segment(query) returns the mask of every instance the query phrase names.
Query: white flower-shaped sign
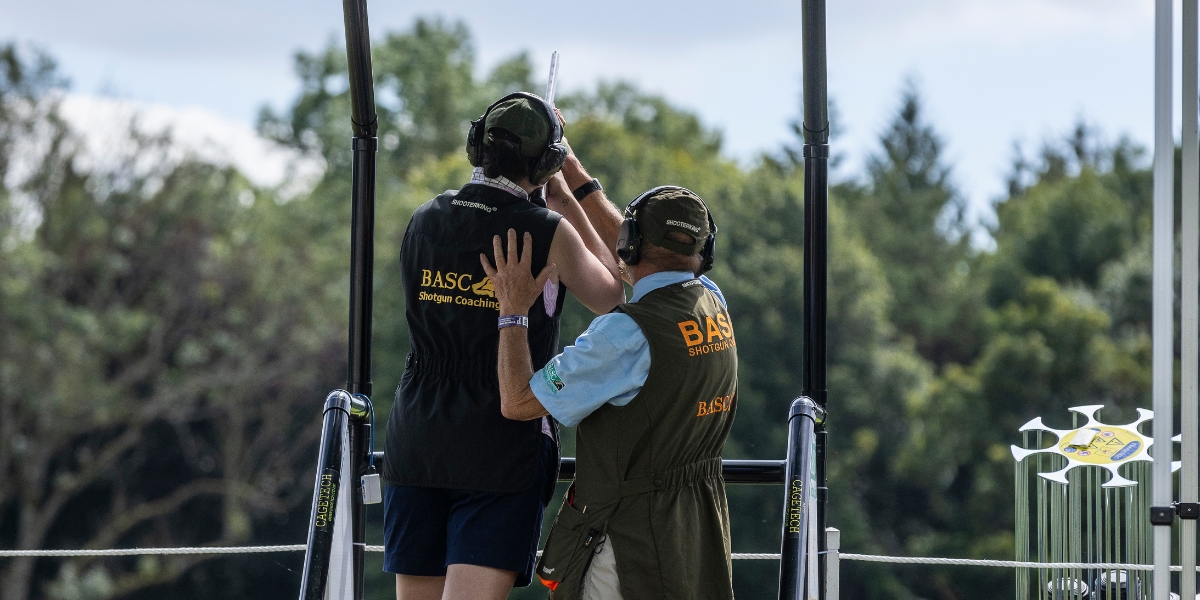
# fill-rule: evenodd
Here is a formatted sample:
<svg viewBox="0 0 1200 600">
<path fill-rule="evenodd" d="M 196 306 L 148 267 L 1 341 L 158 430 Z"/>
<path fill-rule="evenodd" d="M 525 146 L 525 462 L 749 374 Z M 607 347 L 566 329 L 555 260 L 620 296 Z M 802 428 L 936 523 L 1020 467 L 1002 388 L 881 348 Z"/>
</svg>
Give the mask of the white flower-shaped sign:
<svg viewBox="0 0 1200 600">
<path fill-rule="evenodd" d="M 1086 417 L 1087 421 L 1082 427 L 1071 430 L 1057 430 L 1045 426 L 1039 416 L 1023 425 L 1019 431 L 1044 431 L 1056 435 L 1058 439 L 1054 445 L 1044 449 L 1027 449 L 1012 445 L 1010 449 L 1015 459 L 1019 462 L 1030 455 L 1038 453 L 1058 454 L 1067 460 L 1066 466 L 1055 472 L 1039 474 L 1042 478 L 1064 484 L 1068 483 L 1067 473 L 1070 469 L 1083 466 L 1098 466 L 1106 469 L 1113 475 L 1102 487 L 1134 486 L 1138 482 L 1122 477 L 1118 471 L 1120 465 L 1135 461 L 1153 461 L 1148 451 L 1153 444 L 1153 439 L 1138 432 L 1138 425 L 1153 418 L 1153 411 L 1137 408 L 1139 418 L 1131 423 L 1117 426 L 1100 423 L 1094 415 L 1103 405 L 1090 405 L 1068 408 L 1072 411 Z M 1172 473 L 1180 468 L 1179 461 L 1172 461 Z M 1174 436 L 1173 441 L 1179 441 L 1179 436 Z"/>
</svg>

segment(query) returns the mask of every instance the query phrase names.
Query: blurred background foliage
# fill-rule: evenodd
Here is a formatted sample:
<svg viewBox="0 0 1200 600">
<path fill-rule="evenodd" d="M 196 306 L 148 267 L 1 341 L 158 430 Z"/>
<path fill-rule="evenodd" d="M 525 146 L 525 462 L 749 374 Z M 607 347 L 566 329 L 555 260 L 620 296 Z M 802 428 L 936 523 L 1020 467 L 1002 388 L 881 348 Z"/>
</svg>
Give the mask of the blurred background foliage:
<svg viewBox="0 0 1200 600">
<path fill-rule="evenodd" d="M 0 397 L 0 548 L 70 548 L 297 543 L 305 538 L 321 401 L 344 374 L 350 188 L 349 118 L 344 55 L 338 47 L 295 57 L 302 92 L 285 111 L 262 110 L 258 130 L 270 139 L 324 160 L 328 168 L 312 190 L 295 197 L 254 186 L 236 170 L 193 159 L 161 160 L 172 140 L 130 132 L 128 148 L 103 170 L 81 159 L 80 138 L 56 114 L 64 85 L 51 58 L 0 45 Z M 831 525 L 841 528 L 846 552 L 1004 559 L 1013 556 L 1011 444 L 1020 425 L 1035 415 L 1065 426 L 1068 405 L 1104 403 L 1114 423 L 1149 402 L 1150 176 L 1145 151 L 1126 139 L 1111 143 L 1082 123 L 1029 158 L 1018 149 L 984 250 L 969 242 L 974 229 L 916 87 L 908 84 L 863 173 L 846 176 L 831 186 L 829 336 Z M 783 457 L 786 407 L 800 389 L 803 170 L 793 143 L 740 164 L 721 154 L 721 134 L 686 111 L 619 81 L 560 98 L 571 145 L 619 206 L 650 186 L 678 182 L 705 197 L 721 229 L 713 278 L 724 290 L 740 341 L 740 400 L 727 458 Z M 380 109 L 374 358 L 376 412 L 386 416 L 409 344 L 398 277 L 399 243 L 411 211 L 438 192 L 462 186 L 471 173 L 462 150 L 467 122 L 506 91 L 539 90 L 528 55 L 516 55 L 479 78 L 470 32 L 461 24 L 419 19 L 409 31 L 389 33 L 375 48 L 376 93 Z M 287 553 L 236 556 L 75 559 L 0 559 L 0 599 L 293 598 L 299 586 L 301 556 Z M 1007 599 L 1012 581 L 1009 571 L 843 562 L 842 593 L 846 599 Z M 730 486 L 735 552 L 778 552 L 781 490 L 776 486 Z M 740 598 L 774 598 L 778 567 L 767 561 L 735 562 L 735 588 Z M 369 598 L 393 598 L 393 582 L 374 553 L 368 564 Z M 564 318 L 564 344 L 584 329 L 593 316 L 572 300 Z M 381 543 L 380 507 L 371 507 L 370 543 Z M 514 590 L 514 598 L 544 597 L 544 589 Z"/>
</svg>

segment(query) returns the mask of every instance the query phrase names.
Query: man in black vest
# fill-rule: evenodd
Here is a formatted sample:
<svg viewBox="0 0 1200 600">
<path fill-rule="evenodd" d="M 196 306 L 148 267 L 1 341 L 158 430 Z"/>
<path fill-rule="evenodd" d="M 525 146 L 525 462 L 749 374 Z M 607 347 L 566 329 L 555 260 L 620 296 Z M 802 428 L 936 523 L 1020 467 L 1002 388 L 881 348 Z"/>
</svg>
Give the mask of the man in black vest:
<svg viewBox="0 0 1200 600">
<path fill-rule="evenodd" d="M 527 315 L 528 344 L 540 366 L 558 350 L 559 319 L 567 289 L 599 315 L 625 301 L 616 261 L 595 232 L 578 204 L 563 206 L 558 198 L 572 195 L 558 172 L 567 154 L 559 116 L 539 97 L 517 92 L 499 100 L 470 126 L 467 155 L 475 168 L 470 184 L 432 199 L 417 210 L 407 228 L 401 250 L 401 268 L 411 349 L 387 424 L 385 474 L 385 571 L 396 573 L 398 600 L 460 599 L 498 600 L 506 597 L 514 585 L 527 585 L 531 577 L 543 513 L 558 474 L 557 428 L 548 418 L 519 422 L 502 417 L 496 371 L 499 307 L 493 285 L 478 262 L 479 253 L 492 247 L 493 236 L 514 229 L 524 234 L 526 255 L 535 269 L 554 263 L 558 271 L 542 282 L 537 307 Z M 543 184 L 559 212 L 549 211 L 533 193 Z"/>
<path fill-rule="evenodd" d="M 551 590 L 551 599 L 589 600 L 732 599 L 728 510 L 721 470 L 721 453 L 732 424 L 737 394 L 737 356 L 732 324 L 718 288 L 701 273 L 711 267 L 716 229 L 701 198 L 682 187 L 666 186 L 647 191 L 627 207 L 616 246 L 634 288 L 632 301 L 596 319 L 575 343 L 535 373 L 526 329 L 517 325 L 501 330 L 498 372 L 504 416 L 522 423 L 550 415 L 565 425 L 578 425 L 576 477 L 559 512 L 536 573 Z M 502 316 L 524 316 L 537 297 L 540 281 L 554 274 L 553 264 L 540 270 L 527 252 L 518 254 L 516 232 L 508 231 L 507 252 L 498 235 L 493 252 L 495 269 L 484 255 L 479 257 L 492 281 Z M 594 222 L 606 219 L 602 206 L 587 212 Z M 615 231 L 611 220 L 599 230 Z"/>
</svg>

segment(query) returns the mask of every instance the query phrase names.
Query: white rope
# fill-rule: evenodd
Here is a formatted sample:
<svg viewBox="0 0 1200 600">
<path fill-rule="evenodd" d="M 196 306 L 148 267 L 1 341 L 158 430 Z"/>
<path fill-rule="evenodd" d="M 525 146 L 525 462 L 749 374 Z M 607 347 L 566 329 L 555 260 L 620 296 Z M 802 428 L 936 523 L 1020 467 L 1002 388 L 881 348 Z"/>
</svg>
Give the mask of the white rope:
<svg viewBox="0 0 1200 600">
<path fill-rule="evenodd" d="M 0 558 L 7 557 L 63 557 L 108 556 L 167 555 L 239 554 L 303 551 L 307 548 L 305 544 L 286 545 L 255 546 L 239 547 L 194 547 L 160 548 L 107 549 L 91 550 L 0 550 Z M 778 560 L 781 554 L 743 553 L 734 553 L 731 557 L 735 560 Z M 381 545 L 365 545 L 365 552 L 383 552 L 385 547 Z"/>
<path fill-rule="evenodd" d="M 306 544 L 229 547 L 134 548 L 130 549 L 70 550 L 0 550 L 0 557 L 70 557 L 95 556 L 175 555 L 238 554 L 304 551 Z M 1152 571 L 1154 565 L 1111 563 L 1074 563 L 1064 562 L 1054 563 L 930 557 L 900 557 L 846 553 L 838 553 L 840 560 L 903 564 L 914 564 L 1019 568 Z M 733 553 L 730 557 L 734 560 L 780 560 L 780 553 Z M 384 547 L 380 545 L 367 545 L 364 549 L 368 552 L 383 552 Z M 1172 566 L 1171 570 L 1177 572 L 1183 571 L 1181 566 Z"/>
<path fill-rule="evenodd" d="M 0 557 L 55 557 L 163 555 L 231 554 L 267 553 L 276 552 L 304 551 L 307 546 L 303 544 L 290 545 L 251 546 L 243 547 L 194 547 L 160 548 L 107 549 L 87 550 L 0 550 Z"/>
</svg>

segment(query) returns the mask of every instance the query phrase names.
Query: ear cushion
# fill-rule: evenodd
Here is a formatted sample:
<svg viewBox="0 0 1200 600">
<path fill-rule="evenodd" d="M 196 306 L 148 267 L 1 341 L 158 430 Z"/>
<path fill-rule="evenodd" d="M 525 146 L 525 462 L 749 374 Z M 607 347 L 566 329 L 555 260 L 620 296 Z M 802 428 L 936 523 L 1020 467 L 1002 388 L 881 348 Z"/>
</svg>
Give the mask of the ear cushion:
<svg viewBox="0 0 1200 600">
<path fill-rule="evenodd" d="M 529 181 L 535 185 L 542 185 L 563 167 L 569 152 L 565 144 L 555 142 L 549 145 L 545 152 L 537 159 L 530 169 Z"/>
<path fill-rule="evenodd" d="M 710 231 L 714 231 L 707 238 L 701 253 L 701 262 L 700 269 L 697 276 L 707 272 L 713 267 L 715 254 L 715 225 L 713 224 L 710 215 Z"/>
<path fill-rule="evenodd" d="M 640 260 L 640 255 L 641 237 L 637 222 L 633 215 L 627 214 L 621 225 L 618 236 L 616 250 L 618 257 L 628 265 L 636 265 Z"/>
<path fill-rule="evenodd" d="M 469 163 L 474 167 L 482 166 L 482 153 L 483 123 L 486 118 L 487 112 L 484 115 L 477 119 L 470 122 L 470 126 L 467 137 L 466 144 L 466 151 Z"/>
</svg>

